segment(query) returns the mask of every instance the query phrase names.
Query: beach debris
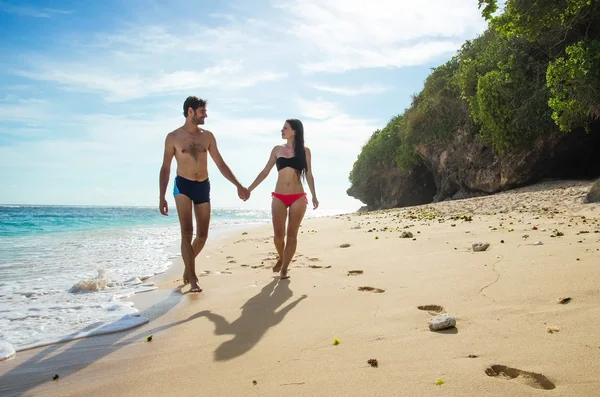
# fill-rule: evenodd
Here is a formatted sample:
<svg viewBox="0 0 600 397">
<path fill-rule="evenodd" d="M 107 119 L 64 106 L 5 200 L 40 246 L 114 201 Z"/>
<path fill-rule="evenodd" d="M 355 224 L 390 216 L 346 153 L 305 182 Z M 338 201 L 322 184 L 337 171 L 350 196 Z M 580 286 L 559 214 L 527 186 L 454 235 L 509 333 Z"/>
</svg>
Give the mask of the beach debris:
<svg viewBox="0 0 600 397">
<path fill-rule="evenodd" d="M 400 238 L 413 238 L 413 233 L 409 231 L 403 231 L 400 236 Z"/>
<path fill-rule="evenodd" d="M 334 338 L 333 343 L 333 345 L 339 345 L 340 343 L 339 339 L 338 338 Z"/>
<path fill-rule="evenodd" d="M 567 304 L 573 299 L 570 297 L 561 297 L 560 299 L 559 297 L 558 303 L 561 304 Z"/>
<path fill-rule="evenodd" d="M 504 244 L 504 240 L 499 241 L 503 244 Z"/>
<path fill-rule="evenodd" d="M 146 337 L 147 342 L 151 342 L 153 338 L 153 335 L 152 334 Z"/>
<path fill-rule="evenodd" d="M 552 326 L 550 326 L 546 328 L 547 332 L 551 334 L 556 333 L 554 332 L 558 332 L 560 331 L 559 328 Z"/>
<path fill-rule="evenodd" d="M 59 375 L 57 374 L 56 373 L 53 377 L 54 382 L 55 381 L 59 379 Z"/>
<path fill-rule="evenodd" d="M 564 236 L 564 233 L 558 230 L 559 229 L 554 229 L 551 235 L 551 237 L 557 237 Z"/>
<path fill-rule="evenodd" d="M 527 234 L 525 234 L 521 237 L 526 240 L 528 237 L 529 239 L 529 235 Z"/>
<path fill-rule="evenodd" d="M 246 235 L 249 233 L 247 232 L 242 232 L 242 235 Z"/>
<path fill-rule="evenodd" d="M 257 381 L 255 380 L 253 380 L 252 383 L 254 386 L 257 385 Z"/>
<path fill-rule="evenodd" d="M 443 378 L 438 378 L 435 383 L 435 384 L 439 386 L 440 385 L 444 384 L 445 382 Z"/>
<path fill-rule="evenodd" d="M 472 243 L 472 248 L 474 252 L 481 252 L 485 251 L 489 248 L 490 244 L 486 242 L 482 243 L 483 242 Z"/>
<path fill-rule="evenodd" d="M 375 236 L 375 240 L 379 239 L 379 237 L 377 236 Z"/>
<path fill-rule="evenodd" d="M 427 311 L 430 315 L 434 316 L 440 314 L 444 311 L 443 307 L 439 305 L 421 305 L 417 307 L 420 310 Z"/>
<path fill-rule="evenodd" d="M 367 361 L 371 366 L 372 367 L 378 367 L 378 363 L 377 359 L 373 358 L 372 358 Z"/>
<path fill-rule="evenodd" d="M 537 226 L 533 226 L 532 229 L 533 230 L 538 230 L 538 227 Z"/>
<path fill-rule="evenodd" d="M 342 244 L 338 247 L 342 248 L 346 248 L 350 247 L 350 244 L 346 243 Z"/>
<path fill-rule="evenodd" d="M 363 274 L 363 270 L 349 270 L 347 275 L 349 276 L 354 275 L 358 275 Z"/>
<path fill-rule="evenodd" d="M 442 330 L 455 327 L 456 325 L 456 318 L 446 313 L 444 313 L 431 318 L 429 321 L 429 330 L 434 331 Z"/>
<path fill-rule="evenodd" d="M 537 241 L 533 244 L 536 246 L 540 246 L 543 245 L 543 242 L 539 241 Z"/>
<path fill-rule="evenodd" d="M 470 354 L 469 353 L 468 358 L 478 358 L 479 356 L 480 355 Z"/>
<path fill-rule="evenodd" d="M 383 289 L 367 286 L 359 286 L 358 289 L 360 291 L 365 291 L 377 293 L 382 293 L 386 291 Z"/>
</svg>

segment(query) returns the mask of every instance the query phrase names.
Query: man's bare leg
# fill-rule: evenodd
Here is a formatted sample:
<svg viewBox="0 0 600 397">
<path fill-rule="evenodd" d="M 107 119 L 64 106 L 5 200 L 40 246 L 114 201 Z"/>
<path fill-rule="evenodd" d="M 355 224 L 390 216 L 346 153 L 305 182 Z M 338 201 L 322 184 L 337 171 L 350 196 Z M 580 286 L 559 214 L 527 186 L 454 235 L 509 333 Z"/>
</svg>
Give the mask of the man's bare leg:
<svg viewBox="0 0 600 397">
<path fill-rule="evenodd" d="M 272 203 L 272 219 L 274 234 L 274 244 L 279 257 L 276 264 L 272 270 L 276 273 L 280 271 L 283 263 L 285 236 L 285 226 L 287 215 L 287 208 L 283 202 L 273 196 Z"/>
<path fill-rule="evenodd" d="M 210 202 L 205 203 L 194 205 L 194 212 L 196 220 L 196 225 L 197 229 L 196 236 L 192 243 L 194 258 L 197 257 L 204 247 L 206 242 L 209 230 L 211 211 L 211 206 Z"/>
<path fill-rule="evenodd" d="M 181 252 L 185 267 L 183 279 L 184 284 L 190 283 L 191 285 L 190 291 L 195 292 L 200 292 L 201 290 L 198 285 L 198 279 L 195 272 L 195 267 L 194 252 L 192 244 L 193 232 L 192 201 L 186 196 L 182 194 L 177 194 L 175 198 L 181 231 Z"/>
<path fill-rule="evenodd" d="M 290 278 L 287 274 L 288 268 L 295 253 L 297 245 L 297 237 L 298 231 L 306 210 L 307 205 L 305 201 L 306 200 L 298 199 L 290 206 L 289 213 L 289 219 L 288 223 L 286 241 L 283 256 L 283 263 L 280 274 L 282 279 Z"/>
</svg>

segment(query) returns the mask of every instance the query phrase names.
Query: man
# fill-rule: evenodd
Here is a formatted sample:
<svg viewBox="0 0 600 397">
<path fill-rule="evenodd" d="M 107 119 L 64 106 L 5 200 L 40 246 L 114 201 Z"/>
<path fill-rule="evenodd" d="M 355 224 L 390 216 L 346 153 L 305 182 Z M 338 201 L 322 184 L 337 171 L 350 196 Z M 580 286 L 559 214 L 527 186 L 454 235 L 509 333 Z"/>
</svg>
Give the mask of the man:
<svg viewBox="0 0 600 397">
<path fill-rule="evenodd" d="M 249 191 L 241 185 L 223 159 L 218 149 L 215 137 L 211 132 L 200 127 L 207 117 L 206 106 L 207 102 L 194 96 L 190 96 L 185 101 L 183 107 L 183 114 L 186 118 L 184 125 L 168 134 L 165 141 L 164 156 L 159 178 L 160 190 L 160 202 L 159 206 L 161 214 L 168 216 L 168 205 L 165 197 L 173 155 L 177 163 L 177 175 L 174 182 L 174 196 L 181 229 L 181 252 L 185 267 L 183 277 L 184 284 L 190 283 L 190 292 L 201 292 L 195 270 L 195 259 L 204 247 L 208 234 L 211 210 L 210 197 L 210 182 L 208 177 L 207 156 L 208 151 L 223 176 L 237 187 L 239 197 L 244 201 L 248 199 L 250 195 Z M 197 230 L 195 239 L 193 239 L 193 227 L 192 208 L 196 219 Z"/>
</svg>

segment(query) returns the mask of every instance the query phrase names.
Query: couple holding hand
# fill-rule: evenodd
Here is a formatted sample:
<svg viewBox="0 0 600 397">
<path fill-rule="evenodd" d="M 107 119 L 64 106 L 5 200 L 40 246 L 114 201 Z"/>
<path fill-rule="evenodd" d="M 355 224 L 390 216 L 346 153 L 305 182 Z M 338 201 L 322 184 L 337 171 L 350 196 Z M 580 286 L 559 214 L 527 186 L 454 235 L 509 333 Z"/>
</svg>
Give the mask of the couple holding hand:
<svg viewBox="0 0 600 397">
<path fill-rule="evenodd" d="M 164 215 L 168 215 L 168 205 L 165 197 L 169 179 L 172 160 L 174 156 L 177 163 L 177 175 L 175 179 L 173 192 L 181 229 L 181 254 L 185 265 L 183 280 L 185 284 L 191 284 L 190 292 L 201 292 L 195 269 L 195 259 L 205 245 L 209 229 L 211 209 L 207 158 L 209 153 L 222 175 L 237 187 L 239 197 L 246 202 L 251 193 L 269 174 L 273 167 L 277 166 L 278 178 L 272 196 L 272 219 L 274 234 L 274 244 L 278 254 L 278 260 L 272 272 L 279 272 L 282 280 L 288 278 L 288 268 L 296 251 L 298 230 L 307 208 L 308 200 L 302 184 L 302 177 L 307 181 L 312 197 L 313 209 L 317 208 L 319 204 L 316 196 L 311 164 L 311 152 L 304 144 L 304 131 L 302 122 L 297 119 L 287 119 L 281 131 L 281 138 L 287 140 L 285 144 L 275 146 L 271 151 L 267 164 L 247 189 L 241 185 L 221 156 L 213 133 L 200 127 L 207 117 L 207 101 L 191 96 L 184 101 L 183 114 L 186 119 L 185 124 L 166 136 L 163 160 L 159 178 L 160 192 L 160 212 Z M 195 239 L 193 221 L 194 215 L 196 220 L 196 234 Z"/>
</svg>

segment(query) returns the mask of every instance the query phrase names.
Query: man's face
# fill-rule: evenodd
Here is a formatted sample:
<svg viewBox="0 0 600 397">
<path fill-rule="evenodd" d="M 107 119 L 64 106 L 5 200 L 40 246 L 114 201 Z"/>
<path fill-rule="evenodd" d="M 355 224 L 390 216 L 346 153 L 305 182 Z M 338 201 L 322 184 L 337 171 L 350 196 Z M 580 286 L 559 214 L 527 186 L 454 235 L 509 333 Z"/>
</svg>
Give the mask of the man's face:
<svg viewBox="0 0 600 397">
<path fill-rule="evenodd" d="M 192 121 L 197 125 L 203 125 L 207 116 L 206 106 L 202 107 L 198 107 L 194 112 L 192 117 Z"/>
</svg>

